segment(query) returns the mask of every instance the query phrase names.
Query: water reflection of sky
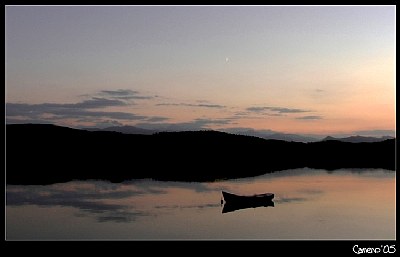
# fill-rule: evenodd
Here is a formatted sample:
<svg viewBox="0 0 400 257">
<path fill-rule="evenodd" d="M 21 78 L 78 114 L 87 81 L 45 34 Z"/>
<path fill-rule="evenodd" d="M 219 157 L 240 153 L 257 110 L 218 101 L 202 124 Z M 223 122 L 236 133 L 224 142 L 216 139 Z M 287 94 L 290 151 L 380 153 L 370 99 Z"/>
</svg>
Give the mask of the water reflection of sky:
<svg viewBox="0 0 400 257">
<path fill-rule="evenodd" d="M 250 194 L 270 192 L 275 193 L 275 208 L 252 208 L 225 215 L 221 223 L 233 220 L 244 215 L 250 215 L 255 220 L 264 215 L 273 215 L 270 220 L 281 223 L 285 216 L 288 220 L 298 218 L 290 216 L 295 209 L 304 221 L 309 217 L 314 217 L 316 221 L 329 221 L 333 212 L 345 219 L 347 214 L 369 220 L 361 211 L 368 211 L 374 218 L 390 219 L 395 212 L 394 203 L 394 182 L 395 172 L 390 172 L 383 170 L 340 170 L 329 172 L 323 170 L 297 169 L 262 175 L 258 177 L 205 183 L 165 182 L 150 180 L 134 180 L 121 183 L 112 183 L 104 181 L 77 181 L 43 186 L 39 185 L 22 186 L 16 185 L 8 185 L 6 193 L 7 215 L 14 212 L 23 217 L 30 215 L 24 212 L 24 208 L 35 206 L 57 210 L 59 214 L 65 208 L 75 210 L 73 215 L 77 219 L 84 217 L 98 224 L 137 224 L 165 220 L 157 226 L 161 229 L 168 223 L 173 227 L 173 223 L 188 218 L 195 220 L 203 215 L 207 216 L 206 220 L 218 218 L 221 213 L 221 189 L 240 194 Z M 19 222 L 14 217 L 7 220 L 7 229 L 13 231 L 13 222 Z M 360 205 L 360 213 L 348 207 Z M 385 208 L 389 215 L 382 215 L 380 208 Z M 194 230 L 201 225 L 190 224 Z M 369 205 L 374 199 L 374 209 Z M 144 234 L 143 237 L 152 237 Z M 256 212 L 260 216 L 254 216 Z"/>
<path fill-rule="evenodd" d="M 67 183 L 57 184 L 42 186 L 33 185 L 25 186 L 11 185 L 7 186 L 7 206 L 35 205 L 44 207 L 59 206 L 75 208 L 82 212 L 78 215 L 88 214 L 92 214 L 101 222 L 109 221 L 122 222 L 130 222 L 141 216 L 156 214 L 144 209 L 143 205 L 148 197 L 159 200 L 163 198 L 156 195 L 168 194 L 172 194 L 172 191 L 191 191 L 195 193 L 201 193 L 209 191 L 216 192 L 217 189 L 208 187 L 207 184 L 195 183 L 171 182 L 164 182 L 149 180 L 139 180 L 115 184 L 104 181 L 75 181 Z M 221 204 L 209 203 L 192 205 L 184 204 L 179 205 L 173 204 L 160 204 L 164 201 L 153 201 L 149 200 L 150 205 L 155 202 L 159 204 L 153 206 L 156 210 L 159 209 L 194 208 L 200 209 L 210 207 L 219 207 Z M 138 202 L 139 209 L 134 203 Z"/>
<path fill-rule="evenodd" d="M 145 190 L 132 190 L 122 189 L 116 185 L 110 185 L 110 188 L 103 182 L 91 181 L 93 182 L 72 182 L 64 184 L 58 184 L 46 186 L 7 186 L 7 206 L 34 205 L 45 207 L 58 206 L 75 208 L 87 214 L 92 214 L 101 222 L 107 221 L 126 222 L 134 220 L 138 216 L 145 215 L 146 213 L 134 210 L 131 206 L 124 204 L 112 203 L 108 200 L 118 200 L 141 195 L 147 193 L 156 194 L 165 192 L 158 190 L 150 190 L 146 192 Z"/>
<path fill-rule="evenodd" d="M 12 185 L 7 186 L 7 206 L 31 205 L 44 206 L 56 206 L 73 207 L 87 214 L 94 214 L 98 221 L 130 222 L 141 216 L 152 215 L 150 211 L 139 210 L 131 200 L 137 199 L 140 204 L 149 196 L 155 200 L 164 200 L 157 195 L 165 194 L 171 199 L 173 191 L 179 191 L 183 194 L 204 193 L 209 192 L 218 193 L 222 190 L 233 191 L 242 191 L 246 194 L 248 186 L 259 193 L 265 192 L 250 185 L 254 182 L 258 184 L 262 181 L 267 183 L 272 181 L 285 189 L 285 193 L 276 195 L 274 202 L 280 204 L 306 201 L 311 198 L 324 193 L 324 189 L 300 188 L 290 185 L 291 180 L 286 179 L 282 182 L 282 178 L 312 176 L 314 183 L 318 183 L 317 175 L 340 175 L 341 179 L 352 174 L 357 174 L 363 177 L 385 178 L 393 176 L 394 171 L 378 170 L 366 170 L 362 169 L 329 171 L 310 169 L 295 169 L 266 174 L 261 176 L 209 183 L 167 182 L 144 179 L 128 181 L 121 183 L 112 183 L 105 181 L 77 181 L 43 186 L 39 185 L 24 186 Z M 193 204 L 193 202 L 176 204 L 168 200 L 166 204 L 159 204 L 164 201 L 155 201 L 149 200 L 149 203 L 156 202 L 153 209 L 173 209 L 219 207 L 219 197 L 214 202 Z M 237 189 L 242 186 L 242 190 Z"/>
</svg>

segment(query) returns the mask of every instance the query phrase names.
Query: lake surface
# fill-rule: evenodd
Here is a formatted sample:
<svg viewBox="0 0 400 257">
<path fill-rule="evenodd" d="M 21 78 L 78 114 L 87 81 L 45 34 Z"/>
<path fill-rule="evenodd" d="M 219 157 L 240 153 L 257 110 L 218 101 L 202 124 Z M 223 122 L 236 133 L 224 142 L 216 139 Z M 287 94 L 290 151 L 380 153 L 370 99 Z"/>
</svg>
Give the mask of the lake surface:
<svg viewBox="0 0 400 257">
<path fill-rule="evenodd" d="M 78 181 L 42 186 L 6 185 L 6 240 L 59 240 L 104 239 L 108 240 L 167 239 L 275 239 L 279 240 L 292 239 L 395 239 L 396 208 L 395 199 L 395 171 L 375 169 L 367 170 L 338 170 L 332 171 L 308 169 L 295 169 L 266 174 L 258 177 L 205 183 L 164 182 L 149 180 L 134 180 L 121 183 L 112 183 L 105 181 Z M 221 198 L 221 190 L 246 195 L 270 192 L 275 193 L 274 206 L 242 209 L 227 213 L 222 213 Z"/>
</svg>

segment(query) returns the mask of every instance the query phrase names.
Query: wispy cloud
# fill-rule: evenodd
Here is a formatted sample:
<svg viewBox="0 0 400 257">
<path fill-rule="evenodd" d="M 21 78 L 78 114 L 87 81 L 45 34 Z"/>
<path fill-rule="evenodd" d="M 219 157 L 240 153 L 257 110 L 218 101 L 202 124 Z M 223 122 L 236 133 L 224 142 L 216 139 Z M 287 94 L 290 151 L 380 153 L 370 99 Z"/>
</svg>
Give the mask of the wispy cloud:
<svg viewBox="0 0 400 257">
<path fill-rule="evenodd" d="M 121 89 L 117 90 L 103 90 L 94 94 L 93 96 L 85 96 L 91 98 L 75 103 L 46 103 L 38 104 L 16 103 L 6 103 L 6 112 L 7 122 L 11 123 L 32 122 L 38 121 L 41 123 L 58 121 L 62 119 L 77 119 L 78 122 L 93 122 L 96 124 L 103 124 L 105 118 L 107 123 L 113 123 L 120 124 L 117 120 L 133 121 L 142 120 L 151 122 L 164 121 L 169 118 L 163 117 L 152 117 L 136 114 L 131 112 L 115 111 L 111 111 L 99 110 L 114 107 L 124 107 L 135 104 L 130 100 L 135 99 L 150 99 L 154 96 L 143 96 L 137 91 L 126 89 Z"/>
<path fill-rule="evenodd" d="M 215 104 L 199 104 L 197 105 L 189 105 L 191 106 L 200 107 L 215 108 L 225 108 L 226 106 L 219 105 Z"/>
<path fill-rule="evenodd" d="M 151 99 L 157 97 L 155 96 L 146 96 L 140 95 L 140 93 L 141 92 L 132 90 L 126 89 L 121 89 L 117 90 L 104 90 L 100 91 L 99 95 L 102 95 L 109 98 L 118 99 L 130 100 L 133 99 Z"/>
<path fill-rule="evenodd" d="M 86 100 L 82 102 L 74 104 L 63 104 L 59 105 L 55 104 L 45 104 L 43 105 L 48 105 L 48 107 L 55 107 L 74 108 L 89 109 L 102 108 L 114 106 L 124 106 L 128 104 L 120 100 L 111 99 L 94 97 L 92 99 Z"/>
<path fill-rule="evenodd" d="M 259 113 L 268 111 L 273 112 L 280 114 L 294 113 L 298 113 L 311 112 L 308 110 L 291 108 L 279 107 L 249 107 L 245 110 L 252 112 L 254 112 Z"/>
<path fill-rule="evenodd" d="M 103 90 L 99 92 L 108 95 L 119 97 L 119 96 L 136 95 L 140 93 L 138 91 L 134 91 L 129 89 L 120 89 L 116 90 Z"/>
<path fill-rule="evenodd" d="M 179 103 L 158 103 L 160 104 L 156 104 L 156 106 L 179 106 L 192 107 L 196 107 L 213 108 L 226 108 L 226 106 L 215 104 L 209 104 L 205 103 L 199 104 Z"/>
<path fill-rule="evenodd" d="M 91 127 L 104 128 L 116 126 L 123 126 L 124 124 L 116 120 L 102 119 L 89 119 L 85 118 L 87 119 L 78 120 L 78 122 L 90 122 L 94 124 L 94 126 L 89 126 Z M 83 126 L 82 129 L 85 129 L 85 126 Z"/>
<path fill-rule="evenodd" d="M 232 120 L 230 119 L 207 119 L 201 118 L 203 119 L 196 119 L 192 122 L 195 124 L 202 125 L 211 125 L 211 124 L 215 125 L 219 125 L 232 124 Z"/>
<path fill-rule="evenodd" d="M 120 106 L 124 106 L 127 104 L 122 101 L 118 100 L 114 100 L 102 98 L 92 98 L 92 99 L 72 104 L 45 103 L 41 104 L 36 104 L 6 103 L 6 111 L 7 116 L 21 116 L 29 114 L 32 115 L 46 113 L 52 113 L 56 115 L 70 113 L 78 112 L 80 110 L 93 109 L 97 109 L 109 107 Z"/>
<path fill-rule="evenodd" d="M 298 117 L 295 119 L 304 120 L 319 120 L 323 118 L 320 116 L 314 115 L 311 115 L 307 116 Z"/>
<path fill-rule="evenodd" d="M 148 117 L 126 112 L 117 112 L 95 111 L 88 110 L 90 109 L 101 108 L 115 106 L 121 106 L 120 101 L 113 102 L 100 100 L 102 101 L 93 101 L 89 103 L 86 101 L 74 104 L 50 104 L 46 103 L 42 104 L 31 104 L 9 103 L 6 104 L 6 113 L 7 117 L 11 117 L 15 116 L 24 117 L 27 119 L 46 119 L 50 120 L 65 119 L 79 119 L 87 117 L 96 117 L 129 120 L 140 120 L 145 119 Z"/>
<path fill-rule="evenodd" d="M 13 118 L 15 117 L 6 117 L 6 124 L 18 124 L 31 123 L 48 124 L 53 124 L 53 122 L 52 122 L 48 119 L 35 118 L 19 117 Z"/>
<path fill-rule="evenodd" d="M 165 121 L 170 119 L 166 117 L 154 116 L 155 117 L 151 117 L 147 119 L 146 120 L 146 121 L 153 122 L 160 122 Z"/>
<path fill-rule="evenodd" d="M 268 110 L 268 107 L 250 107 L 246 109 L 247 111 L 254 112 L 262 112 Z"/>
<path fill-rule="evenodd" d="M 214 126 L 218 126 L 230 124 L 236 124 L 233 119 L 211 119 L 199 118 L 192 121 L 180 123 L 150 123 L 146 122 L 138 123 L 136 126 L 147 129 L 157 130 L 164 131 L 177 131 L 194 130 L 198 130 L 209 129 L 209 126 L 214 125 Z"/>
</svg>

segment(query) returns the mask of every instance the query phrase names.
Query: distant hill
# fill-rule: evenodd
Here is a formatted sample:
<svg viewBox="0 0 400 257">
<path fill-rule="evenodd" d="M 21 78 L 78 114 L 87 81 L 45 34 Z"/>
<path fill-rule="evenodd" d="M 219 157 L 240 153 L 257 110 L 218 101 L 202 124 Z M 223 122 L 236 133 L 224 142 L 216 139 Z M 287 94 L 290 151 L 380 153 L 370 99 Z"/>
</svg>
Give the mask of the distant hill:
<svg viewBox="0 0 400 257">
<path fill-rule="evenodd" d="M 150 135 L 155 133 L 158 131 L 146 129 L 140 128 L 133 126 L 111 126 L 113 127 L 101 128 L 90 128 L 85 130 L 94 131 L 112 131 L 121 133 L 126 134 L 135 134 Z"/>
<path fill-rule="evenodd" d="M 275 133 L 275 134 L 264 136 L 261 138 L 267 139 L 284 140 L 284 141 L 293 142 L 305 142 L 303 143 L 311 142 L 315 142 L 319 140 L 313 137 L 309 137 L 300 135 L 292 134 L 279 133 Z"/>
<path fill-rule="evenodd" d="M 379 142 L 383 141 L 387 139 L 393 139 L 394 137 L 389 136 L 377 137 L 355 136 L 343 137 L 343 138 L 328 136 L 321 140 L 319 135 L 309 135 L 311 136 L 304 135 L 292 134 L 276 132 L 271 130 L 238 129 L 226 129 L 222 131 L 225 132 L 237 135 L 241 135 L 259 137 L 268 140 L 280 140 L 290 142 L 300 142 L 307 143 L 312 142 L 334 140 L 344 142 L 358 143 L 363 142 Z M 85 130 L 92 131 L 104 131 L 117 132 L 125 134 L 132 134 L 151 135 L 158 132 L 163 131 L 171 132 L 180 130 L 176 128 L 174 129 L 169 129 L 165 128 L 161 130 L 146 129 L 138 127 L 132 126 L 111 126 L 113 127 L 101 128 L 84 128 Z M 187 129 L 182 129 L 182 131 L 187 131 Z"/>
<path fill-rule="evenodd" d="M 359 135 L 355 136 L 353 136 L 341 138 L 337 138 L 330 136 L 325 137 L 322 141 L 328 141 L 332 140 L 344 142 L 357 143 L 366 143 L 379 142 L 384 141 L 388 139 L 394 139 L 394 137 L 387 136 L 379 137 L 381 138 L 373 137 L 357 136 Z"/>
<path fill-rule="evenodd" d="M 265 139 L 281 140 L 291 142 L 315 142 L 319 140 L 315 138 L 300 135 L 272 132 L 265 130 L 259 130 L 261 131 L 253 130 L 235 131 L 231 131 L 227 130 L 226 132 L 233 134 L 259 137 Z M 101 128 L 103 129 L 97 128 L 85 128 L 86 130 L 93 131 L 112 131 L 119 132 L 125 134 L 137 134 L 150 135 L 155 133 L 160 132 L 160 130 L 155 130 L 145 129 L 133 126 L 111 126 L 113 127 Z M 166 129 L 166 128 L 161 131 L 170 131 L 170 132 L 177 131 L 176 129 Z M 186 129 L 182 131 L 187 131 Z"/>
<path fill-rule="evenodd" d="M 70 181 L 71 180 L 100 179 L 118 182 L 131 179 L 146 178 L 161 180 L 186 181 L 208 181 L 255 176 L 280 170 L 308 167 L 331 170 L 342 168 L 372 168 L 395 169 L 395 139 L 390 139 L 379 142 L 357 144 L 332 140 L 308 143 L 267 140 L 253 136 L 236 135 L 223 132 L 213 131 L 162 132 L 151 135 L 135 134 L 125 134 L 113 131 L 90 131 L 43 124 L 24 124 L 20 125 L 6 125 L 6 184 L 45 184 Z"/>
<path fill-rule="evenodd" d="M 291 142 L 301 142 L 305 143 L 310 142 L 315 142 L 320 140 L 314 137 L 301 135 L 281 133 L 269 130 L 261 130 L 245 129 L 241 130 L 235 129 L 226 129 L 227 132 L 239 135 L 255 136 L 258 137 L 265 139 L 281 140 Z"/>
</svg>

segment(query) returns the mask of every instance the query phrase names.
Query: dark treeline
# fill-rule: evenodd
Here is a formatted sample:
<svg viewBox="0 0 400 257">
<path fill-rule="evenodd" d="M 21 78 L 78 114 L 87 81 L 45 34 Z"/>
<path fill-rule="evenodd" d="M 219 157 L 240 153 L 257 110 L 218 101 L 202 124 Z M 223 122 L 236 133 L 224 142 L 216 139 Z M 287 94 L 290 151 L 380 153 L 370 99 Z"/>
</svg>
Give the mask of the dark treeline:
<svg viewBox="0 0 400 257">
<path fill-rule="evenodd" d="M 23 125 L 6 125 L 6 180 L 8 184 L 45 184 L 70 181 L 76 179 L 103 179 L 115 182 L 137 178 L 151 178 L 161 180 L 192 181 L 203 181 L 254 176 L 285 169 L 306 167 L 332 170 L 342 168 L 374 168 L 395 169 L 395 140 L 391 139 L 374 143 L 348 143 L 336 141 L 327 141 L 312 143 L 303 143 L 279 141 L 212 131 L 158 133 L 153 135 L 132 135 L 113 132 L 79 130 L 51 125 L 23 124 Z"/>
</svg>

